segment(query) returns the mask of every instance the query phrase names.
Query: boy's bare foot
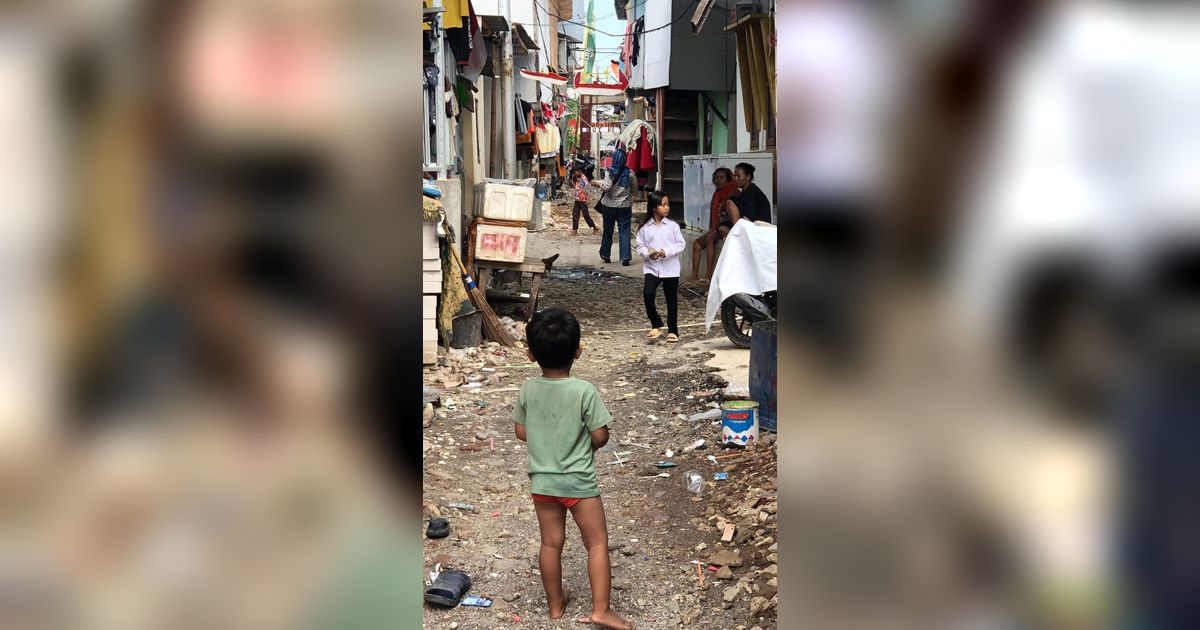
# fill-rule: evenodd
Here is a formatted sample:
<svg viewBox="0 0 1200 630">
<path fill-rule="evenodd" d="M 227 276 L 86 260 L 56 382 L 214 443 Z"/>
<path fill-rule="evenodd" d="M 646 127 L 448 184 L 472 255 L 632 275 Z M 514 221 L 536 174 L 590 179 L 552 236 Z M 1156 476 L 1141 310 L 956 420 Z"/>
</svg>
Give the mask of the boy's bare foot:
<svg viewBox="0 0 1200 630">
<path fill-rule="evenodd" d="M 599 626 L 616 630 L 633 630 L 633 624 L 624 619 L 610 609 L 600 613 L 593 612 L 591 616 L 578 619 L 579 623 L 600 625 Z"/>
<path fill-rule="evenodd" d="M 553 606 L 550 606 L 550 617 L 553 619 L 559 619 L 565 614 L 566 608 L 570 601 L 572 595 L 570 589 L 564 584 L 562 588 L 563 594 L 563 602 L 561 608 L 556 611 Z"/>
</svg>

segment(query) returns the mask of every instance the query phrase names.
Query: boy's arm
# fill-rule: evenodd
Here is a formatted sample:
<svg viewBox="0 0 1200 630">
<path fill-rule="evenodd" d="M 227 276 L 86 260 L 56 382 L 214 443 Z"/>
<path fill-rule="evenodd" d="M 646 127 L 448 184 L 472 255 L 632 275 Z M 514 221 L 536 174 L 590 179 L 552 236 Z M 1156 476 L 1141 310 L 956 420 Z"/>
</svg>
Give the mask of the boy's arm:
<svg viewBox="0 0 1200 630">
<path fill-rule="evenodd" d="M 514 426 L 515 436 L 524 443 L 526 440 L 526 426 L 520 423 L 514 422 Z"/>
<path fill-rule="evenodd" d="M 607 426 L 604 426 L 590 432 L 591 443 L 593 451 L 603 448 L 609 441 L 609 432 Z"/>
</svg>

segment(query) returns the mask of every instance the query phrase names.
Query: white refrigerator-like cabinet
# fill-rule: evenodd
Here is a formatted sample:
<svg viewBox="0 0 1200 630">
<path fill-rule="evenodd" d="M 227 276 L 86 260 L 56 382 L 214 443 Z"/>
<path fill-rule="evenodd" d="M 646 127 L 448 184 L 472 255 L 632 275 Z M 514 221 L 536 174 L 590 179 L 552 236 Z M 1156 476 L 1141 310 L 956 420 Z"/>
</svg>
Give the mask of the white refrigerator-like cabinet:
<svg viewBox="0 0 1200 630">
<path fill-rule="evenodd" d="M 749 163 L 755 167 L 755 183 L 766 194 L 772 205 L 772 222 L 777 224 L 777 205 L 774 195 L 773 166 L 775 157 L 770 152 L 751 152 L 685 156 L 683 173 L 684 183 L 684 214 L 685 228 L 703 231 L 709 229 L 709 210 L 714 189 L 712 182 L 713 173 L 720 167 L 726 167 L 733 170 L 738 163 Z"/>
</svg>

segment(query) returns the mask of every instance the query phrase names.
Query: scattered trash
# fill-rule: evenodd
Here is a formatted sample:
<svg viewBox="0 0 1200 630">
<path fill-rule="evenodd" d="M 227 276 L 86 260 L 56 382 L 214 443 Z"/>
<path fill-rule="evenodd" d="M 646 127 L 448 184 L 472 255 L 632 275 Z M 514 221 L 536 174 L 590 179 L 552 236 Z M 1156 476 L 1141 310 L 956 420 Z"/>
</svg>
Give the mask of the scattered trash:
<svg viewBox="0 0 1200 630">
<path fill-rule="evenodd" d="M 670 449 L 669 448 L 666 452 L 665 450 L 665 456 L 669 459 L 674 456 L 674 451 Z"/>
<path fill-rule="evenodd" d="M 462 606 L 481 607 L 491 607 L 493 602 L 491 599 L 475 596 L 468 596 L 461 601 Z"/>
<path fill-rule="evenodd" d="M 654 415 L 648 415 L 647 418 L 648 419 L 652 421 L 656 421 L 658 418 Z"/>
<path fill-rule="evenodd" d="M 495 450 L 494 441 L 494 437 L 489 437 L 489 448 L 490 452 Z"/>
<path fill-rule="evenodd" d="M 728 480 L 728 472 L 718 472 L 714 474 L 713 480 Z"/>
<path fill-rule="evenodd" d="M 463 503 L 451 503 L 446 507 L 467 511 L 471 511 L 475 509 L 475 506 L 469 504 Z"/>
<path fill-rule="evenodd" d="M 706 398 L 714 396 L 720 391 L 713 388 L 713 390 L 698 391 L 691 392 L 688 397 L 697 398 Z"/>
<path fill-rule="evenodd" d="M 447 519 L 439 517 L 435 517 L 430 519 L 427 527 L 426 536 L 431 539 L 440 539 L 445 538 L 449 535 L 450 525 Z"/>
<path fill-rule="evenodd" d="M 656 462 L 655 466 L 658 468 L 673 468 L 678 466 L 675 462 L 663 461 Z"/>
<path fill-rule="evenodd" d="M 469 388 L 478 388 L 482 387 L 482 383 L 478 382 L 469 382 L 471 383 L 467 383 L 464 387 Z"/>
<path fill-rule="evenodd" d="M 623 396 L 626 398 L 632 398 L 636 396 L 636 393 L 630 392 L 631 393 L 627 393 Z"/>
<path fill-rule="evenodd" d="M 695 414 L 687 418 L 692 422 L 707 421 L 720 420 L 723 414 L 722 410 L 718 408 Z"/>
<path fill-rule="evenodd" d="M 641 478 L 646 479 L 663 478 L 667 478 L 670 476 L 669 474 L 664 472 L 665 473 L 660 473 L 656 475 L 647 476 Z"/>
<path fill-rule="evenodd" d="M 464 594 L 470 590 L 471 584 L 471 578 L 461 571 L 448 570 L 440 573 L 429 588 L 425 592 L 424 598 L 426 602 L 443 607 L 452 608 L 458 605 Z"/>
<path fill-rule="evenodd" d="M 480 371 L 487 372 L 495 372 L 497 368 L 491 367 L 484 367 L 480 369 L 482 370 Z"/>
<path fill-rule="evenodd" d="M 696 470 L 691 470 L 683 475 L 684 486 L 688 491 L 694 494 L 700 494 L 704 486 L 704 479 Z"/>
<path fill-rule="evenodd" d="M 521 617 L 517 614 L 516 613 L 512 613 L 512 617 L 514 621 L 519 623 L 522 621 Z"/>
<path fill-rule="evenodd" d="M 717 457 L 712 455 L 709 455 L 705 458 L 712 463 L 715 464 L 717 463 Z"/>
<path fill-rule="evenodd" d="M 695 450 L 703 447 L 705 443 L 705 439 L 699 439 L 694 443 L 683 449 L 683 453 L 688 453 Z"/>
<path fill-rule="evenodd" d="M 726 400 L 740 399 L 750 399 L 750 393 L 748 388 L 734 387 L 727 387 L 719 391 Z"/>
<path fill-rule="evenodd" d="M 491 514 L 491 517 L 496 518 L 500 516 L 501 514 L 501 512 L 500 511 L 496 511 Z"/>
</svg>

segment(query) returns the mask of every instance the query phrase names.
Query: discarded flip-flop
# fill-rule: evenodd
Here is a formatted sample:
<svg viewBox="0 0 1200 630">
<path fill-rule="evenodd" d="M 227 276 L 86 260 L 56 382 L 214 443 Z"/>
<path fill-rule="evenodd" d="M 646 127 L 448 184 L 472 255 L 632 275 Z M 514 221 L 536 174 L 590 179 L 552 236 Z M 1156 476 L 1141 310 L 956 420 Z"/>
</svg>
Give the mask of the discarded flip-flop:
<svg viewBox="0 0 1200 630">
<path fill-rule="evenodd" d="M 654 465 L 658 468 L 671 468 L 678 467 L 676 463 L 669 461 L 659 461 Z"/>
<path fill-rule="evenodd" d="M 461 571 L 446 570 L 441 572 L 434 584 L 425 590 L 424 600 L 430 604 L 450 608 L 457 606 L 471 587 L 471 580 L 469 576 Z"/>
<path fill-rule="evenodd" d="M 450 527 L 449 521 L 444 518 L 436 517 L 430 519 L 427 527 L 426 536 L 431 539 L 438 539 L 445 538 L 449 535 Z"/>
</svg>

